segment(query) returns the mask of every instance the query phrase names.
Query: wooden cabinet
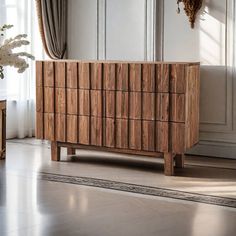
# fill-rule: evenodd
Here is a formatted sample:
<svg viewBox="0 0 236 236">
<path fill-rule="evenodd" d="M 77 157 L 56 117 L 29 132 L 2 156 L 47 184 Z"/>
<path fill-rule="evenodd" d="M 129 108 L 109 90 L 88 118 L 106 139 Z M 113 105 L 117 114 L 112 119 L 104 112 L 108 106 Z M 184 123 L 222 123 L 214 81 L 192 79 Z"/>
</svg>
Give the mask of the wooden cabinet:
<svg viewBox="0 0 236 236">
<path fill-rule="evenodd" d="M 74 148 L 86 148 L 136 154 L 154 155 L 158 156 L 157 153 L 164 153 L 166 175 L 174 175 L 174 162 L 178 167 L 183 167 L 183 153 L 198 142 L 199 126 L 199 63 L 130 62 L 88 61 L 36 61 L 37 106 L 36 137 L 40 139 L 52 140 L 52 160 L 60 160 L 60 146 L 69 147 L 69 153 L 73 153 Z"/>
</svg>

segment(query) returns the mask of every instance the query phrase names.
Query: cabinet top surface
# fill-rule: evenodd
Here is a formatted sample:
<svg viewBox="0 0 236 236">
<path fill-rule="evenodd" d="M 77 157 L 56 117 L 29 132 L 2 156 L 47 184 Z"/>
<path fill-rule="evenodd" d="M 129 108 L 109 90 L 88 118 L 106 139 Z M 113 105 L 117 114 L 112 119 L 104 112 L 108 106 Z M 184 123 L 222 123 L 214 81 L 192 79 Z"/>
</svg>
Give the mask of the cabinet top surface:
<svg viewBox="0 0 236 236">
<path fill-rule="evenodd" d="M 113 60 L 37 60 L 37 62 L 66 62 L 89 63 L 121 63 L 126 64 L 126 63 L 143 64 L 175 64 L 192 65 L 200 65 L 200 62 L 186 62 L 164 61 L 131 61 Z"/>
</svg>

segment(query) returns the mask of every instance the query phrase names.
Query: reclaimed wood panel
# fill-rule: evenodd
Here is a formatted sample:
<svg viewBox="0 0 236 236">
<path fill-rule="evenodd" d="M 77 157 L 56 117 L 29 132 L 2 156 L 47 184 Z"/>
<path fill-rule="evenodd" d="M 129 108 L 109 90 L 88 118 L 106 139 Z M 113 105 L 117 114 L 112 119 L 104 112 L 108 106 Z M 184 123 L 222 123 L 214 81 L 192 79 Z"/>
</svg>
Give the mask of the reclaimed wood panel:
<svg viewBox="0 0 236 236">
<path fill-rule="evenodd" d="M 115 96 L 116 92 L 114 91 L 105 91 L 105 117 L 115 118 Z"/>
<path fill-rule="evenodd" d="M 65 62 L 57 62 L 59 63 L 55 63 L 55 87 L 64 88 L 65 88 L 66 84 L 66 67 L 65 69 L 66 65 Z"/>
<path fill-rule="evenodd" d="M 90 65 L 91 64 L 87 63 L 80 62 L 79 65 L 79 88 L 82 89 L 90 89 Z"/>
<path fill-rule="evenodd" d="M 116 64 L 114 63 L 104 63 L 104 89 L 107 90 L 115 90 L 116 88 Z"/>
<path fill-rule="evenodd" d="M 129 85 L 129 90 L 132 91 L 137 91 L 135 92 L 139 91 L 140 93 L 142 86 L 142 77 L 141 68 L 141 64 L 135 64 L 133 63 L 129 65 L 129 80 L 130 78 Z"/>
<path fill-rule="evenodd" d="M 129 120 L 129 148 L 132 149 L 137 150 L 141 150 L 142 148 L 142 135 L 141 124 L 141 120 Z"/>
<path fill-rule="evenodd" d="M 38 112 L 36 112 L 36 128 L 35 133 L 37 134 L 35 134 L 37 139 L 44 139 L 44 128 L 45 130 L 44 121 L 44 113 Z"/>
<path fill-rule="evenodd" d="M 92 63 L 91 66 L 91 89 L 100 90 L 102 89 L 103 83 L 103 64 L 101 63 Z"/>
<path fill-rule="evenodd" d="M 66 93 L 66 101 L 67 103 L 66 110 L 67 108 L 66 113 L 69 114 L 74 115 L 78 115 L 78 106 L 79 102 L 78 95 L 78 90 L 76 89 L 72 89 L 68 88 Z"/>
<path fill-rule="evenodd" d="M 56 88 L 55 91 L 55 112 L 57 113 L 61 113 L 65 114 L 66 112 L 66 90 L 63 88 Z"/>
<path fill-rule="evenodd" d="M 50 61 L 46 61 L 46 63 L 45 61 L 43 65 L 44 71 L 43 70 L 44 74 L 43 77 L 44 79 L 44 86 L 53 87 L 54 87 L 54 62 Z"/>
<path fill-rule="evenodd" d="M 75 62 L 68 62 L 66 64 L 67 66 L 66 70 L 67 76 L 66 81 L 67 79 L 66 84 L 67 88 L 78 88 L 78 64 Z"/>
<path fill-rule="evenodd" d="M 141 107 L 142 107 L 141 102 L 142 94 L 139 92 L 130 92 L 129 95 L 129 118 L 132 119 L 141 119 L 141 112 L 142 114 Z"/>
<path fill-rule="evenodd" d="M 105 129 L 104 135 L 105 133 L 104 138 L 104 142 L 103 142 L 105 147 L 115 147 L 115 119 L 109 118 L 104 118 L 104 131 Z"/>
<path fill-rule="evenodd" d="M 79 115 L 84 116 L 89 116 L 90 114 L 90 90 L 85 90 L 79 89 Z"/>
<path fill-rule="evenodd" d="M 156 94 L 154 93 L 142 93 L 142 99 L 143 103 L 142 108 L 142 119 L 149 120 L 155 120 L 155 98 Z"/>
<path fill-rule="evenodd" d="M 36 112 L 43 112 L 44 110 L 44 96 L 43 92 L 44 88 L 40 86 L 41 87 L 36 87 Z"/>
<path fill-rule="evenodd" d="M 103 125 L 102 126 L 103 119 L 100 117 L 91 117 L 91 145 L 98 146 L 102 146 Z"/>
<path fill-rule="evenodd" d="M 155 92 L 156 90 L 156 86 L 155 69 L 155 64 L 143 64 L 142 67 L 142 91 L 145 92 Z"/>
<path fill-rule="evenodd" d="M 43 87 L 44 83 L 44 63 L 40 61 L 36 61 L 36 87 Z"/>
<path fill-rule="evenodd" d="M 86 145 L 89 145 L 90 143 L 90 117 L 86 116 L 79 116 L 79 123 L 78 134 L 79 138 L 77 139 L 79 140 L 78 143 Z"/>
<path fill-rule="evenodd" d="M 66 128 L 67 134 L 66 136 L 67 142 L 72 143 L 77 143 L 78 141 L 78 116 L 74 115 L 67 115 L 66 120 L 67 124 L 66 122 Z"/>
<path fill-rule="evenodd" d="M 129 145 L 128 128 L 128 120 L 126 119 L 116 119 L 116 148 L 119 148 L 128 149 Z"/>
<path fill-rule="evenodd" d="M 128 119 L 129 113 L 129 92 L 120 91 L 116 91 L 116 118 L 123 118 Z"/>
<path fill-rule="evenodd" d="M 103 104 L 101 103 L 103 103 L 102 96 L 102 90 L 92 90 L 90 91 L 91 97 L 91 116 L 102 117 L 103 114 L 102 113 Z"/>
<path fill-rule="evenodd" d="M 66 142 L 66 115 L 64 114 L 55 114 L 55 140 L 63 142 Z"/>
<path fill-rule="evenodd" d="M 169 91 L 169 77 L 170 65 L 168 64 L 157 64 L 156 67 L 156 91 L 162 93 L 168 93 Z"/>
<path fill-rule="evenodd" d="M 53 113 L 44 113 L 44 139 L 54 141 L 55 139 L 55 114 Z"/>
<path fill-rule="evenodd" d="M 186 89 L 186 84 L 185 69 L 185 65 L 183 64 L 173 64 L 171 65 L 170 66 L 170 79 L 169 77 L 170 83 L 170 92 L 173 93 L 185 93 Z"/>
<path fill-rule="evenodd" d="M 156 120 L 161 121 L 169 121 L 169 94 L 167 93 L 159 93 L 157 94 L 156 95 Z"/>
<path fill-rule="evenodd" d="M 175 122 L 184 122 L 185 120 L 185 94 L 171 94 L 170 97 L 171 101 L 170 102 L 170 111 L 169 109 L 170 115 L 170 119 L 168 120 Z"/>
<path fill-rule="evenodd" d="M 185 124 L 183 123 L 179 123 L 169 122 L 171 135 L 169 138 L 170 138 L 171 145 L 170 146 L 170 150 L 174 153 L 179 154 L 184 153 L 186 149 L 185 142 Z"/>
<path fill-rule="evenodd" d="M 44 112 L 49 113 L 54 113 L 55 108 L 55 104 L 54 99 L 55 99 L 54 94 L 54 88 L 52 87 L 44 87 Z"/>
<path fill-rule="evenodd" d="M 123 91 L 128 91 L 129 87 L 129 65 L 126 63 L 118 63 L 117 66 L 117 73 L 116 77 L 117 83 L 117 88 L 115 89 Z"/>
<path fill-rule="evenodd" d="M 163 153 L 168 152 L 170 151 L 169 146 L 169 122 L 165 122 L 157 121 L 156 124 L 156 151 L 163 152 Z"/>
<path fill-rule="evenodd" d="M 155 151 L 155 133 L 155 121 L 149 121 L 143 120 L 142 123 L 142 150 L 149 151 Z"/>
</svg>

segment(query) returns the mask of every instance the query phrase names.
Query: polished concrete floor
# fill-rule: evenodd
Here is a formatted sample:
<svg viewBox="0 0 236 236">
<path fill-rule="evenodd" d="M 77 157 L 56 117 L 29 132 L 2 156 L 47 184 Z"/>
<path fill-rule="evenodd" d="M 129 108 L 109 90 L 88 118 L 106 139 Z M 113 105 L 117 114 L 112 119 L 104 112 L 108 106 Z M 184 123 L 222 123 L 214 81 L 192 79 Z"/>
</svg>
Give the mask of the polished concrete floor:
<svg viewBox="0 0 236 236">
<path fill-rule="evenodd" d="M 200 236 L 205 235 L 212 236 L 236 235 L 236 209 L 178 200 L 169 199 L 82 186 L 44 181 L 36 178 L 37 172 L 42 172 L 66 174 L 108 179 L 152 186 L 164 186 L 170 188 L 182 190 L 236 198 L 236 161 L 195 157 L 188 158 L 185 170 L 179 171 L 176 177 L 163 177 L 163 167 L 161 159 L 150 159 L 102 153 L 92 153 L 84 151 L 77 151 L 78 157 L 66 157 L 65 152 L 61 163 L 50 162 L 50 151 L 47 145 L 30 139 L 28 140 L 14 140 L 7 143 L 7 161 L 0 161 L 0 236 L 11 235 L 35 235 L 39 236 L 56 235 L 68 235 L 99 236 L 114 235 L 125 236 L 134 235 L 147 236 L 151 235 L 160 236 L 174 235 L 189 236 Z"/>
</svg>

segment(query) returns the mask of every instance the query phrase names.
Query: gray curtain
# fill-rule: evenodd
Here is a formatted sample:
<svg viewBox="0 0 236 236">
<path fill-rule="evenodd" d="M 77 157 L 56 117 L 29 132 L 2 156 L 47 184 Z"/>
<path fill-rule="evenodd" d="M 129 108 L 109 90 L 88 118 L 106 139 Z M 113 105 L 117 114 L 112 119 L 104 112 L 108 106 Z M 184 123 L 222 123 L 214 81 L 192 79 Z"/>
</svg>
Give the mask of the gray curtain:
<svg viewBox="0 0 236 236">
<path fill-rule="evenodd" d="M 50 58 L 55 59 L 62 59 L 66 57 L 67 37 L 67 0 L 36 0 L 38 17 L 40 31 L 44 47 L 46 52 Z"/>
</svg>

